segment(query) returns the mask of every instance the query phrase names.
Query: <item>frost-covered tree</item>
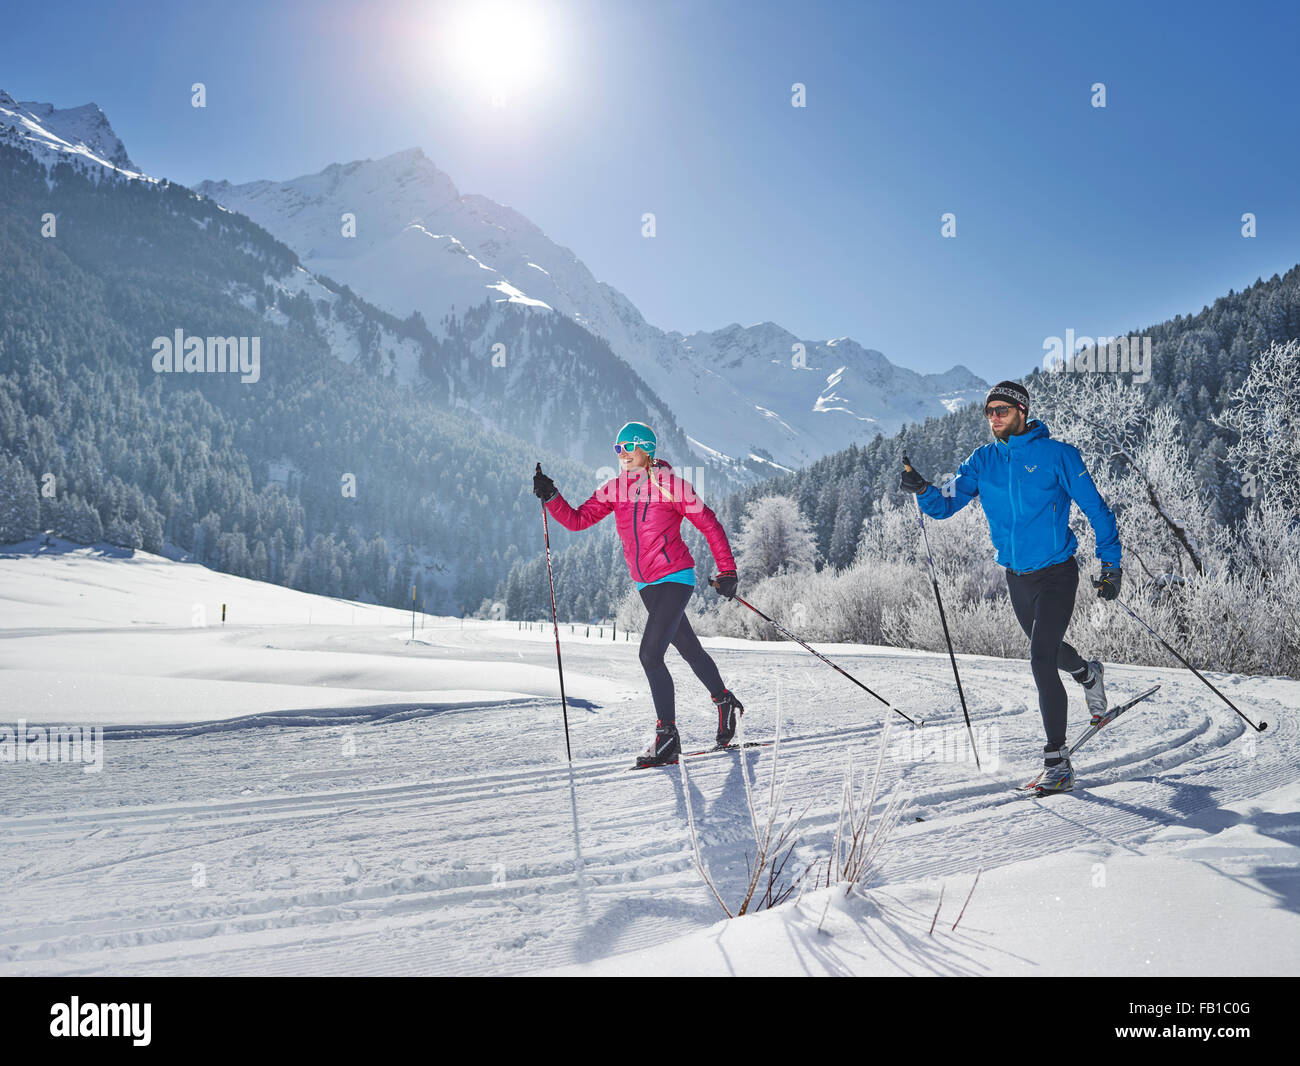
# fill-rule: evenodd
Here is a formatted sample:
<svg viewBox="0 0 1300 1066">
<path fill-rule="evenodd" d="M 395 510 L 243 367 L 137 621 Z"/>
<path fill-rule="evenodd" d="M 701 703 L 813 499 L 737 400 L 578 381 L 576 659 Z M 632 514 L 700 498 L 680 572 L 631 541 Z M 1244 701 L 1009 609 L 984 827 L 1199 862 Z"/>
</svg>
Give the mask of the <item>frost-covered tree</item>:
<svg viewBox="0 0 1300 1066">
<path fill-rule="evenodd" d="M 637 590 L 633 587 L 626 592 L 617 606 L 615 617 L 619 629 L 634 632 L 642 632 L 646 625 L 648 614 L 644 603 Z"/>
<path fill-rule="evenodd" d="M 114 518 L 109 524 L 105 531 L 103 539 L 110 544 L 135 550 L 143 547 L 143 536 L 139 524 L 133 521 L 129 522 L 121 518 Z"/>
<path fill-rule="evenodd" d="M 809 521 L 802 513 L 793 497 L 770 496 L 756 500 L 746 509 L 741 530 L 736 539 L 737 565 L 745 580 L 750 581 L 778 574 L 814 569 L 817 558 L 816 540 Z"/>
<path fill-rule="evenodd" d="M 54 510 L 55 517 L 54 530 L 55 534 L 79 544 L 94 544 L 103 540 L 103 527 L 99 513 L 84 500 L 72 494 L 58 500 Z"/>
<path fill-rule="evenodd" d="M 831 532 L 828 560 L 833 567 L 842 568 L 852 563 L 855 552 L 856 543 L 861 531 L 864 501 L 860 490 L 846 479 L 840 490 Z"/>
<path fill-rule="evenodd" d="M 1206 567 L 1205 547 L 1215 528 L 1212 519 L 1214 509 L 1205 493 L 1198 489 L 1190 454 L 1184 443 L 1177 416 L 1170 408 L 1162 406 L 1150 413 L 1145 434 L 1136 451 L 1137 462 L 1126 486 L 1125 519 L 1122 543 L 1131 556 L 1150 569 L 1184 571 L 1183 560 L 1199 571 Z"/>
<path fill-rule="evenodd" d="M 269 571 L 269 559 L 264 541 L 258 540 L 252 555 L 252 570 L 250 576 L 254 579 L 260 581 L 268 581 Z"/>
<path fill-rule="evenodd" d="M 16 542 L 36 536 L 40 527 L 40 503 L 35 481 L 25 469 L 20 460 L 0 455 L 0 543 Z"/>
<path fill-rule="evenodd" d="M 217 556 L 218 568 L 225 572 L 248 577 L 252 566 L 252 560 L 247 548 L 246 538 L 243 533 L 233 532 L 223 532 L 218 537 Z"/>
<path fill-rule="evenodd" d="M 1228 449 L 1227 462 L 1236 469 L 1241 481 L 1241 490 L 1246 496 L 1260 495 L 1275 499 L 1290 514 L 1300 514 L 1300 341 L 1290 340 L 1283 344 L 1274 343 L 1257 357 L 1246 380 L 1230 397 L 1229 406 L 1214 418 L 1215 423 L 1235 432 L 1240 439 Z"/>
<path fill-rule="evenodd" d="M 1190 458 L 1181 437 L 1178 419 L 1167 407 L 1152 408 L 1145 388 L 1107 374 L 1052 373 L 1038 377 L 1033 403 L 1054 437 L 1078 446 L 1100 492 L 1120 520 L 1121 546 L 1152 576 L 1166 570 L 1184 570 L 1184 563 L 1197 573 L 1204 569 L 1200 540 L 1207 531 L 1207 505 L 1196 490 Z M 1091 541 L 1091 532 L 1075 522 L 1081 545 Z"/>
</svg>

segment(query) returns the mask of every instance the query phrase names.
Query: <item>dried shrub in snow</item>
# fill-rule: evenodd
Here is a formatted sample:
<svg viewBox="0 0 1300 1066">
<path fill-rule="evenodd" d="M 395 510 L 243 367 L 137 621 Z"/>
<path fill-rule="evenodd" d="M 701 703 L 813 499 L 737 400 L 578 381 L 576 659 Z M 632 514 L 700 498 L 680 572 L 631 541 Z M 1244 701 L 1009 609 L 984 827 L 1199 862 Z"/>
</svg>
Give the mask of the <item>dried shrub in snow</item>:
<svg viewBox="0 0 1300 1066">
<path fill-rule="evenodd" d="M 864 768 L 860 791 L 855 784 L 852 759 L 848 758 L 843 785 L 841 806 L 832 850 L 827 863 L 827 885 L 844 884 L 846 896 L 865 888 L 878 871 L 880 854 L 908 801 L 907 796 L 896 786 L 882 812 L 873 824 L 871 816 L 879 793 L 884 754 L 888 747 L 891 722 L 886 721 L 880 740 L 880 747 L 874 771 L 869 777 Z"/>
<path fill-rule="evenodd" d="M 784 873 L 798 841 L 797 828 L 807 808 L 796 815 L 791 808 L 779 819 L 778 812 L 784 799 L 785 781 L 778 790 L 776 783 L 779 748 L 779 723 L 773 746 L 767 810 L 760 824 L 747 768 L 742 761 L 742 775 L 745 781 L 747 804 L 756 845 L 756 853 L 752 861 L 747 857 L 748 882 L 744 895 L 734 912 L 722 898 L 705 865 L 701 854 L 690 797 L 690 784 L 685 759 L 680 761 L 690 835 L 697 868 L 712 894 L 729 918 L 746 914 L 750 911 L 769 908 L 785 901 L 799 882 L 784 880 Z"/>
<path fill-rule="evenodd" d="M 798 828 L 808 808 L 796 814 L 792 807 L 779 814 L 784 804 L 785 779 L 778 789 L 779 726 L 773 746 L 765 814 L 760 819 L 747 767 L 742 766 L 748 810 L 757 851 L 752 861 L 747 855 L 747 883 L 743 898 L 734 909 L 724 901 L 702 858 L 694 817 L 685 759 L 681 762 L 689 830 L 697 868 L 713 896 L 729 918 L 776 906 L 788 899 L 802 882 L 818 882 L 817 868 L 825 862 L 825 886 L 844 884 L 845 896 L 865 888 L 879 868 L 879 857 L 909 799 L 897 787 L 874 822 L 871 815 L 879 796 L 885 752 L 888 748 L 890 723 L 886 721 L 873 774 L 864 771 L 859 786 L 849 757 L 841 786 L 841 803 L 830 854 L 804 868 L 796 878 L 785 873 L 799 841 Z"/>
</svg>

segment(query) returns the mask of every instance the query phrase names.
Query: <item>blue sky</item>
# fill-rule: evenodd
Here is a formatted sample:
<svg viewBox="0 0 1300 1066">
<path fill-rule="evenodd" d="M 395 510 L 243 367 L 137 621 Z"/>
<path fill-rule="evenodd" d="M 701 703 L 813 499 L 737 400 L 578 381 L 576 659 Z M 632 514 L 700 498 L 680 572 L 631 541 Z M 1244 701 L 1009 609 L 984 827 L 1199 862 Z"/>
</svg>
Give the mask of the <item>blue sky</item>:
<svg viewBox="0 0 1300 1066">
<path fill-rule="evenodd" d="M 1131 333 L 1300 262 L 1300 81 L 1293 73 L 1300 21 L 1296 4 L 741 3 L 562 0 L 522 4 L 537 23 L 513 69 L 529 69 L 499 108 L 463 53 L 447 55 L 447 29 L 466 6 L 458 2 L 78 4 L 50 1 L 7 15 L 0 41 L 0 86 L 19 99 L 102 106 L 138 165 L 175 181 L 281 179 L 418 145 L 459 187 L 517 208 L 638 306 L 652 324 L 685 332 L 772 320 L 807 339 L 850 336 L 902 365 L 929 372 L 961 362 L 989 380 L 1025 373 L 1041 362 L 1044 337 Z M 190 107 L 190 85 L 205 82 L 208 107 Z M 956 213 L 957 238 L 940 237 L 942 213 Z M 1106 84 L 1107 108 L 1090 107 L 1092 83 Z M 792 83 L 807 85 L 807 108 L 791 107 Z M 1258 236 L 1242 238 L 1242 213 L 1257 215 Z M 641 237 L 642 213 L 656 214 L 657 237 Z"/>
</svg>

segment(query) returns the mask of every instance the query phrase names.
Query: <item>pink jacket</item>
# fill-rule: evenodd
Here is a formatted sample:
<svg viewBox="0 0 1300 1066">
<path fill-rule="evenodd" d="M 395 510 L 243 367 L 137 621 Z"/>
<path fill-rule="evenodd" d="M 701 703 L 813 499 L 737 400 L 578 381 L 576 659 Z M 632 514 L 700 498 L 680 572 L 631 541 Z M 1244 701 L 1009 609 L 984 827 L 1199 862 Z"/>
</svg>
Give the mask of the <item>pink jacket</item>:
<svg viewBox="0 0 1300 1066">
<path fill-rule="evenodd" d="M 712 510 L 699 499 L 690 483 L 672 473 L 668 462 L 656 459 L 651 470 L 638 469 L 622 473 L 605 483 L 575 511 L 559 493 L 546 504 L 549 513 L 566 528 L 577 532 L 603 519 L 612 509 L 631 576 L 638 582 L 652 582 L 695 564 L 680 534 L 681 518 L 686 517 L 704 534 L 720 572 L 734 571 L 736 567 L 724 529 Z"/>
</svg>

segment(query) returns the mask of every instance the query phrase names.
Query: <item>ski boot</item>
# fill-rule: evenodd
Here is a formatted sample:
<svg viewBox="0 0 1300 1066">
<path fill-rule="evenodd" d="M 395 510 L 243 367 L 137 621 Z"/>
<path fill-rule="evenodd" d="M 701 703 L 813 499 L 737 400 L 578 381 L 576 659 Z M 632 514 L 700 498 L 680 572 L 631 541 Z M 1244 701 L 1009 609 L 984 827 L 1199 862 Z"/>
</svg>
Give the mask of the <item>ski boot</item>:
<svg viewBox="0 0 1300 1066">
<path fill-rule="evenodd" d="M 1091 724 L 1096 725 L 1108 712 L 1106 693 L 1103 679 L 1104 671 L 1103 664 L 1099 661 L 1094 660 L 1087 663 L 1089 672 L 1087 678 L 1082 682 L 1086 703 L 1091 715 Z"/>
<path fill-rule="evenodd" d="M 723 694 L 712 699 L 718 709 L 718 729 L 716 735 L 716 748 L 722 748 L 730 744 L 735 734 L 739 718 L 744 715 L 744 707 L 729 689 L 724 689 Z"/>
<path fill-rule="evenodd" d="M 1036 787 L 1039 795 L 1073 791 L 1075 777 L 1069 754 L 1068 746 L 1063 746 L 1059 749 L 1045 751 L 1045 758 L 1058 758 L 1062 760 L 1055 765 L 1046 766 L 1036 782 Z"/>
<path fill-rule="evenodd" d="M 681 751 L 679 735 L 674 723 L 670 723 L 666 726 L 661 722 L 657 722 L 654 740 L 650 744 L 642 755 L 638 756 L 635 764 L 637 768 L 674 764 L 678 762 Z"/>
</svg>

